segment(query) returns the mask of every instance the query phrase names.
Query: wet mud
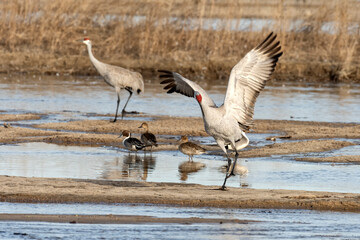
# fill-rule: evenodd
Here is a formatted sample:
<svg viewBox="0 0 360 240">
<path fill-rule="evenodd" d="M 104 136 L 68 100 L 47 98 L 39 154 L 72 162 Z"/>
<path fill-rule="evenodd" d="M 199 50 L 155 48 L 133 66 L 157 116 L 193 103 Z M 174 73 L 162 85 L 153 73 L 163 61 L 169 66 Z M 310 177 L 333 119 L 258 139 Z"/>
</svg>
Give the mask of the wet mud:
<svg viewBox="0 0 360 240">
<path fill-rule="evenodd" d="M 180 206 L 203 207 L 263 208 L 311 209 L 360 212 L 360 194 L 304 191 L 298 190 L 273 190 L 230 188 L 226 191 L 219 190 L 219 186 L 205 186 L 193 184 L 140 182 L 134 181 L 121 181 L 51 178 L 33 178 L 0 176 L 2 187 L 0 191 L 0 201 L 14 202 L 57 203 L 89 202 L 94 203 L 135 203 L 172 204 Z M 42 118 L 39 114 L 27 114 L 13 115 L 4 113 L 2 117 L 0 129 L 0 144 L 10 144 L 28 142 L 39 142 L 54 143 L 64 145 L 109 146 L 123 148 L 121 143 L 123 139 L 118 137 L 123 130 L 128 130 L 138 137 L 141 133 L 140 125 L 144 117 L 148 118 L 149 130 L 158 137 L 159 146 L 154 148 L 154 151 L 171 150 L 177 150 L 179 135 L 186 135 L 207 137 L 201 118 L 156 116 L 148 116 L 144 115 L 132 116 L 133 120 L 120 120 L 114 124 L 107 120 L 92 120 L 57 122 L 29 125 L 16 124 L 16 120 L 33 119 Z M 268 120 L 257 120 L 251 133 L 267 133 L 271 135 L 264 146 L 246 148 L 241 153 L 242 157 L 248 158 L 265 156 L 312 152 L 324 152 L 357 144 L 347 139 L 356 140 L 360 137 L 360 125 L 351 123 L 332 123 Z M 359 163 L 359 156 L 340 156 L 324 158 L 311 158 L 307 157 L 293 159 L 297 161 L 337 162 L 346 163 Z M 213 154 L 219 155 L 223 154 L 213 140 L 200 144 Z M 7 123 L 8 119 L 12 121 L 11 125 Z"/>
</svg>

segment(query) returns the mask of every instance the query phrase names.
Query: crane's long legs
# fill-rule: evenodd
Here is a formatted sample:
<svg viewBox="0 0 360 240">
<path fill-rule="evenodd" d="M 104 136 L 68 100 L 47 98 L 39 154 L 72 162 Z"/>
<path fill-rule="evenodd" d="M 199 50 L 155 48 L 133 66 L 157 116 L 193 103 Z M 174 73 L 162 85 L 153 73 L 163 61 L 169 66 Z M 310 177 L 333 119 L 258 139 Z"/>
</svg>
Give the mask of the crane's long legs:
<svg viewBox="0 0 360 240">
<path fill-rule="evenodd" d="M 228 160 L 228 165 L 226 170 L 226 174 L 223 185 L 222 185 L 221 189 L 224 190 L 226 189 L 226 182 L 229 177 L 234 176 L 235 176 L 234 171 L 235 166 L 237 161 L 238 156 L 238 152 L 237 152 L 236 148 L 234 148 L 236 152 L 234 161 L 230 174 L 229 172 L 232 160 L 228 157 L 227 153 L 226 155 Z"/>
<path fill-rule="evenodd" d="M 120 102 L 120 97 L 118 93 L 117 95 L 118 99 L 117 100 L 117 104 L 115 116 L 114 120 L 111 122 L 116 122 L 117 118 L 118 110 Z"/>
<path fill-rule="evenodd" d="M 234 151 L 236 151 L 235 158 L 232 168 L 230 175 L 231 176 L 235 176 L 234 171 L 235 167 L 237 162 L 238 154 L 237 150 Z"/>
<path fill-rule="evenodd" d="M 127 89 L 125 89 L 129 92 L 129 96 L 125 105 L 122 111 L 122 115 L 121 118 L 123 119 L 124 114 L 126 113 L 125 109 L 133 93 L 133 92 Z"/>
</svg>

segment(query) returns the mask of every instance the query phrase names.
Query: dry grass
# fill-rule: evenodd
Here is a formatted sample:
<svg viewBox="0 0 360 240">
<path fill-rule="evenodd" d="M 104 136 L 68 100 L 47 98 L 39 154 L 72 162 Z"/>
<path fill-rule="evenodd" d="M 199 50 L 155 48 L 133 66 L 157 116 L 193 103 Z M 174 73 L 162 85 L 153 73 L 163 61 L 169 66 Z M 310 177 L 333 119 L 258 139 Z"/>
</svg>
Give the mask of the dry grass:
<svg viewBox="0 0 360 240">
<path fill-rule="evenodd" d="M 5 0 L 0 2 L 1 39 L 0 44 L 0 72 L 16 71 L 21 72 L 87 74 L 96 74 L 86 54 L 85 47 L 79 40 L 86 36 L 92 38 L 94 54 L 102 61 L 135 69 L 144 72 L 151 72 L 155 69 L 166 68 L 190 74 L 214 78 L 222 78 L 228 74 L 231 68 L 242 56 L 259 42 L 271 31 L 278 33 L 284 52 L 274 76 L 280 79 L 297 79 L 302 78 L 318 80 L 345 81 L 359 81 L 360 77 L 359 43 L 360 27 L 354 23 L 360 23 L 360 2 L 351 0 L 345 1 L 336 1 L 316 0 L 312 1 L 290 0 L 259 0 L 255 1 L 205 0 L 190 1 L 180 0 L 163 1 L 159 0 L 148 1 L 116 0 Z M 259 29 L 258 23 L 254 22 L 246 27 L 241 18 L 271 19 Z M 233 31 L 238 27 L 246 28 L 246 31 Z M 211 28 L 209 22 L 215 25 L 216 29 Z M 322 30 L 328 24 L 328 32 Z M 296 21 L 297 26 L 290 29 Z M 213 19 L 218 19 L 216 25 Z"/>
</svg>

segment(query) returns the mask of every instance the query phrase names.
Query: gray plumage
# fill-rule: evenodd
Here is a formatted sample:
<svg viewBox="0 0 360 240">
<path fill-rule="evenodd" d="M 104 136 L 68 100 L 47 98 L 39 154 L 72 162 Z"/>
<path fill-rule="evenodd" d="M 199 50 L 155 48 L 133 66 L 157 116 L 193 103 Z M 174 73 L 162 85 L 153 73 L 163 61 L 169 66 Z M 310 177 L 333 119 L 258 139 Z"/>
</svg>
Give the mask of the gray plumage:
<svg viewBox="0 0 360 240">
<path fill-rule="evenodd" d="M 126 138 L 123 141 L 123 145 L 128 149 L 132 151 L 137 151 L 143 149 L 145 146 L 141 141 L 136 138 L 131 137 L 131 136 L 130 132 L 125 130 L 126 131 L 123 131 L 121 136 L 123 136 Z"/>
<path fill-rule="evenodd" d="M 152 150 L 152 146 L 158 147 L 157 140 L 154 134 L 150 133 L 149 130 L 148 124 L 144 122 L 144 124 L 143 122 L 139 128 L 143 128 L 145 131 L 145 133 L 141 134 L 141 140 L 144 144 L 146 146 L 150 146 Z"/>
<path fill-rule="evenodd" d="M 147 146 L 157 146 L 157 141 L 155 135 L 151 133 L 146 132 L 142 134 L 141 137 L 142 142 Z"/>
<path fill-rule="evenodd" d="M 169 89 L 168 93 L 177 92 L 187 96 L 196 98 L 201 108 L 204 122 L 205 130 L 209 135 L 213 136 L 217 143 L 224 152 L 228 160 L 228 170 L 232 162 L 227 153 L 227 148 L 235 150 L 235 158 L 233 166 L 236 165 L 239 150 L 245 147 L 250 143 L 244 131 L 249 129 L 253 124 L 253 117 L 255 101 L 274 70 L 277 62 L 282 53 L 279 41 L 275 42 L 276 36 L 271 33 L 264 41 L 245 55 L 243 59 L 233 67 L 229 79 L 228 86 L 223 106 L 217 107 L 214 102 L 199 85 L 183 77 L 177 73 L 168 71 L 160 70 L 162 80 L 161 84 L 167 84 L 164 89 Z M 233 175 L 234 167 L 232 167 L 230 173 L 226 174 L 222 189 L 225 189 L 226 180 Z"/>
<path fill-rule="evenodd" d="M 90 39 L 84 38 L 83 43 L 87 45 L 88 54 L 91 62 L 99 73 L 103 78 L 106 83 L 115 89 L 117 96 L 117 104 L 115 116 L 113 123 L 117 120 L 118 109 L 120 101 L 120 90 L 123 89 L 127 90 L 129 92 L 129 96 L 123 108 L 122 113 L 122 119 L 125 112 L 125 109 L 134 91 L 138 94 L 144 91 L 144 84 L 142 75 L 140 73 L 131 71 L 127 69 L 121 67 L 108 64 L 101 62 L 95 58 L 92 52 L 92 45 Z"/>
</svg>

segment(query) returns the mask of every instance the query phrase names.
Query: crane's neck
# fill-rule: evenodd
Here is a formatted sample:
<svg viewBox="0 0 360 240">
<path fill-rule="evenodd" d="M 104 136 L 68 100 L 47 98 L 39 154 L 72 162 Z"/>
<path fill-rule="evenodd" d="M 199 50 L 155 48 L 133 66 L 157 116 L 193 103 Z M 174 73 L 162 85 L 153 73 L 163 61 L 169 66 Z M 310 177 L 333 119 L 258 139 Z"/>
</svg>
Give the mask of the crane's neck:
<svg viewBox="0 0 360 240">
<path fill-rule="evenodd" d="M 91 44 L 87 44 L 87 48 L 89 56 L 90 59 L 94 66 L 97 68 L 100 63 L 101 65 L 101 62 L 97 60 L 94 56 L 92 52 L 92 46 Z"/>
<path fill-rule="evenodd" d="M 215 112 L 219 110 L 218 109 L 216 106 L 210 106 L 206 104 L 205 105 L 202 101 L 202 103 L 199 103 L 199 105 L 201 109 L 203 117 L 209 118 L 207 117 L 210 116 Z"/>
</svg>

